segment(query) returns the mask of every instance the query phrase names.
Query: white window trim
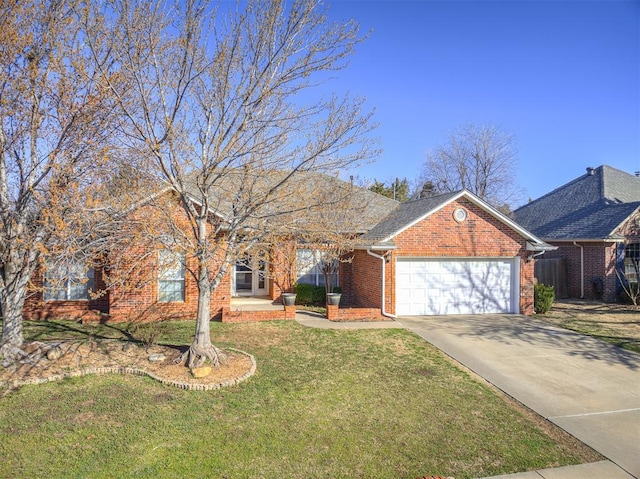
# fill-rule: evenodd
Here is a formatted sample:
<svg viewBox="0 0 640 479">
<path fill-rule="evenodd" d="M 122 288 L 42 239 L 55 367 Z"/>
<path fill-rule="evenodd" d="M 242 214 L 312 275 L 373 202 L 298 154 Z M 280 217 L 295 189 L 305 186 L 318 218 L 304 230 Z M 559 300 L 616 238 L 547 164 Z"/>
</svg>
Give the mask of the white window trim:
<svg viewBox="0 0 640 479">
<path fill-rule="evenodd" d="M 95 272 L 94 268 L 87 268 L 79 263 L 71 261 L 65 264 L 57 266 L 58 271 L 62 270 L 65 274 L 52 277 L 49 273 L 55 268 L 49 265 L 45 265 L 43 277 L 43 300 L 47 302 L 54 301 L 89 301 L 89 290 L 93 289 L 95 284 Z M 73 292 L 77 291 L 74 287 L 83 285 L 83 290 L 82 297 L 72 297 Z M 80 269 L 81 266 L 84 272 L 83 277 L 70 275 L 76 269 Z M 56 297 L 53 293 L 64 292 L 64 298 Z M 49 281 L 48 278 L 51 278 L 55 284 L 52 286 L 48 286 Z"/>
<path fill-rule="evenodd" d="M 296 281 L 299 282 L 305 276 L 314 276 L 314 283 L 300 283 L 303 284 L 311 284 L 315 286 L 325 286 L 324 280 L 324 276 L 320 268 L 320 263 L 322 262 L 320 250 L 309 248 L 297 248 L 296 253 Z M 307 271 L 300 275 L 300 268 L 298 252 L 302 251 L 307 251 L 312 253 L 313 259 L 309 261 L 313 262 L 311 267 Z M 334 287 L 340 287 L 340 282 L 339 271 L 337 271 L 335 277 L 335 282 Z"/>
<path fill-rule="evenodd" d="M 166 249 L 158 251 L 158 270 L 157 293 L 157 301 L 160 303 L 184 303 L 186 299 L 186 283 L 185 279 L 186 273 L 186 255 L 183 253 L 179 253 Z M 171 268 L 170 268 L 163 269 L 163 261 L 162 257 L 166 254 L 175 256 L 175 262 L 179 262 L 181 268 L 172 268 L 180 273 L 172 277 L 163 277 L 166 273 L 171 271 Z M 180 286 L 181 299 L 176 300 L 168 297 L 167 292 L 162 289 L 162 284 L 178 284 L 182 285 Z M 173 288 L 170 292 L 174 292 Z"/>
<path fill-rule="evenodd" d="M 636 277 L 636 270 L 633 264 L 633 260 L 636 255 L 640 255 L 640 243 L 634 243 L 629 243 L 625 248 L 625 254 L 623 264 L 624 272 L 626 280 L 630 283 L 636 284 L 636 283 L 640 282 L 640 278 Z M 629 254 L 632 248 L 638 251 L 634 251 L 634 255 L 633 259 Z"/>
</svg>

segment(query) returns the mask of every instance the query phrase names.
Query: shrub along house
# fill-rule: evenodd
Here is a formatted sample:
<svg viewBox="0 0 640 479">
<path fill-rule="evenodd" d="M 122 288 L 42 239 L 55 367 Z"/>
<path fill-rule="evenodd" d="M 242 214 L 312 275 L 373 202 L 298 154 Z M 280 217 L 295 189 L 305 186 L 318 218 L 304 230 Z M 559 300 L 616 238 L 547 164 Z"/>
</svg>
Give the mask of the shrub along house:
<svg viewBox="0 0 640 479">
<path fill-rule="evenodd" d="M 463 191 L 402 203 L 325 175 L 309 174 L 304 180 L 315 185 L 326 184 L 325 191 L 352 190 L 351 204 L 358 205 L 352 220 L 340 225 L 341 231 L 358 236 L 354 248 L 340 265 L 336 280 L 342 290 L 342 307 L 330 309 L 332 319 L 380 319 L 401 315 L 511 313 L 533 314 L 533 257 L 547 250 L 550 246 L 468 191 Z M 25 318 L 69 318 L 122 321 L 174 318 L 193 319 L 197 310 L 197 289 L 194 277 L 188 273 L 195 259 L 175 250 L 169 251 L 160 243 L 146 241 L 142 240 L 120 260 L 119 269 L 126 269 L 127 257 L 136 259 L 137 264 L 125 281 L 113 282 L 109 277 L 116 268 L 107 261 L 104 267 L 86 268 L 81 265 L 68 265 L 66 270 L 47 268 L 33 280 L 34 289 L 25 306 Z M 282 292 L 281 286 L 272 280 L 279 273 L 296 275 L 299 282 L 323 284 L 318 265 L 311 260 L 317 256 L 312 247 L 290 241 L 271 241 L 254 256 L 242 254 L 211 295 L 212 316 L 229 320 L 291 318 L 290 314 L 261 314 L 257 312 L 242 316 L 234 315 L 233 297 L 258 296 L 278 300 Z M 295 249 L 294 264 L 281 260 L 284 254 L 291 254 L 291 248 Z M 145 218 L 147 205 L 141 205 L 136 213 Z M 223 232 L 217 239 L 222 245 L 225 240 Z M 90 291 L 101 291 L 99 295 L 92 295 Z M 180 216 L 177 207 L 172 214 Z M 217 215 L 212 221 L 222 221 Z M 56 276 L 65 280 L 55 282 Z"/>
<path fill-rule="evenodd" d="M 640 177 L 604 165 L 597 168 L 588 168 L 585 174 L 518 209 L 514 213 L 515 220 L 557 249 L 549 254 L 537 265 L 539 280 L 553 285 L 561 297 L 599 299 L 610 302 L 615 300 L 621 292 L 620 279 L 637 284 L 638 280 L 636 270 L 640 257 Z"/>
</svg>

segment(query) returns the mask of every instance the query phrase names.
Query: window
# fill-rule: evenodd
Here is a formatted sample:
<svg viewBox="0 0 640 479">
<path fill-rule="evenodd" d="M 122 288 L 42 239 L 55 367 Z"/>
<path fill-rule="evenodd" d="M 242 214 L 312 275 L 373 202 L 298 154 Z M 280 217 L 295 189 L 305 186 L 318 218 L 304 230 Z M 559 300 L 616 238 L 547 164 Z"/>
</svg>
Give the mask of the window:
<svg viewBox="0 0 640 479">
<path fill-rule="evenodd" d="M 638 274 L 640 271 L 640 243 L 631 243 L 626 246 L 625 250 L 624 267 L 625 277 L 629 283 L 638 283 L 639 279 Z"/>
<path fill-rule="evenodd" d="M 159 253 L 159 269 L 158 292 L 158 302 L 183 302 L 185 299 L 185 269 L 186 257 L 184 253 L 178 253 L 168 250 L 161 250 Z"/>
<path fill-rule="evenodd" d="M 297 282 L 301 284 L 310 284 L 318 286 L 324 286 L 324 279 L 321 268 L 322 258 L 320 251 L 308 249 L 298 249 L 296 252 L 296 264 Z M 338 286 L 338 275 L 337 273 L 330 276 L 329 280 L 331 285 Z"/>
<path fill-rule="evenodd" d="M 89 300 L 89 290 L 94 288 L 94 281 L 95 273 L 93 268 L 88 268 L 83 264 L 72 262 L 61 264 L 49 264 L 45 266 L 44 283 L 44 289 L 43 296 L 45 301 L 66 300 Z"/>
</svg>

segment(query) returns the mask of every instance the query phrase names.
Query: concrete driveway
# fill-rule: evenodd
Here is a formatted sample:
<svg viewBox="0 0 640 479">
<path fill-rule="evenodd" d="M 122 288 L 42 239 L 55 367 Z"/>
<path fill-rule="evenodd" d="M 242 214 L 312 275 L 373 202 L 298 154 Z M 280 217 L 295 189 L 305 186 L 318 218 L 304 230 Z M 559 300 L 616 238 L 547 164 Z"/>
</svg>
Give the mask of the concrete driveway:
<svg viewBox="0 0 640 479">
<path fill-rule="evenodd" d="M 632 475 L 640 478 L 640 356 L 591 338 L 549 325 L 533 318 L 515 315 L 486 315 L 482 316 L 448 316 L 404 317 L 397 319 L 400 323 L 525 405 L 564 429 L 605 456 Z"/>
</svg>

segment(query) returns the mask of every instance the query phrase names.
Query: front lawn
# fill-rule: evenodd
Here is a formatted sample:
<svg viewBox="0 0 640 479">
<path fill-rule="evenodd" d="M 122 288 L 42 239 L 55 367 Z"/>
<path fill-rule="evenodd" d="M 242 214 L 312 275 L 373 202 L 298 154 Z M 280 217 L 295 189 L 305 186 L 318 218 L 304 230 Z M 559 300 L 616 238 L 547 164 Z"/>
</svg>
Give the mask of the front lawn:
<svg viewBox="0 0 640 479">
<path fill-rule="evenodd" d="M 628 304 L 608 303 L 580 300 L 557 300 L 547 314 L 536 316 L 549 323 L 599 339 L 636 353 L 640 353 L 640 308 Z"/>
<path fill-rule="evenodd" d="M 255 376 L 238 386 L 210 392 L 186 391 L 164 386 L 148 378 L 115 375 L 91 376 L 23 388 L 0 397 L 0 477 L 27 478 L 175 478 L 414 478 L 426 475 L 453 476 L 457 479 L 487 476 L 599 460 L 597 455 L 568 436 L 529 418 L 485 385 L 459 369 L 434 348 L 405 330 L 334 331 L 305 328 L 292 321 L 243 324 L 212 324 L 212 336 L 217 346 L 238 348 L 255 355 L 259 367 Z M 53 323 L 27 323 L 26 335 L 31 339 L 95 336 L 122 337 L 118 328 L 57 322 Z M 188 344 L 195 326 L 192 322 L 171 323 L 164 341 L 174 344 Z"/>
</svg>

